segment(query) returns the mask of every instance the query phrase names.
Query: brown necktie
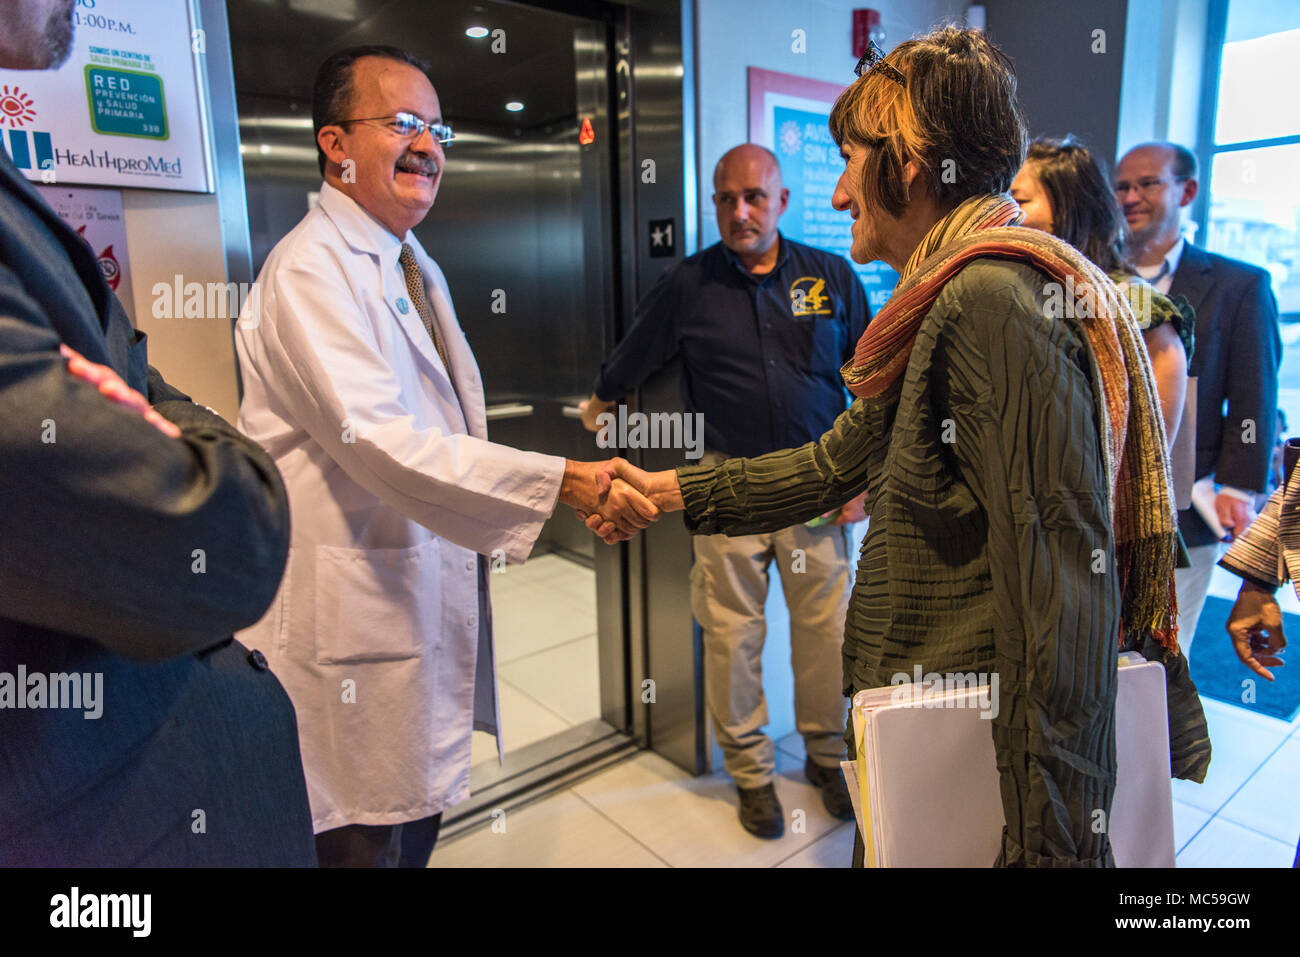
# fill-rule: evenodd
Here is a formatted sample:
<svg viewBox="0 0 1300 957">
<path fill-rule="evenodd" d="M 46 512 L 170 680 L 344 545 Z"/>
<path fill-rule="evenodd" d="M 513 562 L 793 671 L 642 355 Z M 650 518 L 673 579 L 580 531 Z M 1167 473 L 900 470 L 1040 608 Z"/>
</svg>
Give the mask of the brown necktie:
<svg viewBox="0 0 1300 957">
<path fill-rule="evenodd" d="M 433 342 L 449 378 L 452 378 L 452 370 L 426 295 L 425 280 L 412 249 L 409 244 L 403 243 L 399 257 L 409 295 L 422 322 Z"/>
</svg>

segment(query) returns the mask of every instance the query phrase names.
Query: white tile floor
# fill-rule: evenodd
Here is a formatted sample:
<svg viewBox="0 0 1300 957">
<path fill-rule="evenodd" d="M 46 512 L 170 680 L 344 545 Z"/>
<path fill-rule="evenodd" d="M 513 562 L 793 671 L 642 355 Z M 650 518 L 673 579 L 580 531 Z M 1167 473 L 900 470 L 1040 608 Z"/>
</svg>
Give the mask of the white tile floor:
<svg viewBox="0 0 1300 957">
<path fill-rule="evenodd" d="M 654 753 L 642 752 L 541 801 L 509 813 L 504 828 L 487 825 L 439 845 L 431 859 L 430 867 L 470 867 L 659 866 L 816 867 L 848 865 L 853 843 L 853 825 L 834 819 L 825 811 L 818 792 L 802 778 L 803 751 L 797 735 L 782 741 L 777 754 L 776 788 L 787 817 L 787 833 L 778 840 L 761 840 L 744 831 L 737 820 L 735 790 L 725 772 L 694 778 Z"/>
<path fill-rule="evenodd" d="M 760 840 L 743 831 L 737 819 L 735 790 L 724 771 L 695 779 L 654 753 L 641 752 L 558 793 L 514 811 L 494 829 L 490 824 L 439 845 L 429 866 L 628 866 L 845 867 L 850 863 L 854 825 L 831 818 L 802 774 L 804 755 L 801 737 L 790 733 L 778 741 L 777 791 L 787 815 L 787 833 L 777 841 Z M 1214 753 L 1206 783 L 1174 782 L 1174 817 L 1178 867 L 1290 867 L 1300 835 L 1300 718 L 1286 722 L 1204 698 Z M 497 626 L 503 718 L 507 748 L 518 748 L 598 714 L 593 581 L 589 572 L 555 556 L 543 556 L 493 577 L 494 612 Z M 1233 598 L 1239 581 L 1219 569 L 1210 593 Z M 490 737 L 476 733 L 475 761 L 496 755 Z M 1293 590 L 1278 592 L 1286 611 L 1300 611 Z"/>
<path fill-rule="evenodd" d="M 510 813 L 503 834 L 487 825 L 440 845 L 431 860 L 431 867 L 669 866 L 790 867 L 846 867 L 850 864 L 854 825 L 835 820 L 826 813 L 816 791 L 802 778 L 803 750 L 799 735 L 792 734 L 778 742 L 777 792 L 787 816 L 787 833 L 780 839 L 768 842 L 747 834 L 737 822 L 735 790 L 724 771 L 696 779 L 650 751 L 640 753 L 557 794 Z M 1178 867 L 1290 867 L 1300 833 L 1300 719 L 1290 724 L 1250 714 L 1212 699 L 1203 699 L 1216 752 L 1205 784 L 1174 781 L 1174 818 Z"/>
<path fill-rule="evenodd" d="M 504 749 L 509 753 L 600 716 L 594 571 L 554 555 L 542 555 L 519 566 L 508 566 L 490 576 Z M 482 732 L 473 732 L 472 764 L 496 760 L 495 739 Z"/>
<path fill-rule="evenodd" d="M 1295 858 L 1300 826 L 1300 716 L 1288 722 L 1208 698 L 1202 698 L 1214 752 L 1206 781 L 1200 784 L 1174 780 L 1175 828 L 1179 867 L 1218 866 L 1290 866 Z M 1220 567 L 1215 570 L 1208 593 L 1233 601 L 1240 586 L 1240 579 Z M 1287 585 L 1277 591 L 1280 606 L 1285 612 L 1300 613 L 1300 603 L 1293 588 Z M 1196 641 L 1208 640 L 1203 633 Z"/>
</svg>

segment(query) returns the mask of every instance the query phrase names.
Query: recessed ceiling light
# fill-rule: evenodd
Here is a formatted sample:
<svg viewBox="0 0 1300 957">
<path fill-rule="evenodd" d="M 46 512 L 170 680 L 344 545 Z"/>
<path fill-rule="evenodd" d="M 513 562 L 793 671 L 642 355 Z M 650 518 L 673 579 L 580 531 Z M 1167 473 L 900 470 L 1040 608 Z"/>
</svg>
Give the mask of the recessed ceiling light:
<svg viewBox="0 0 1300 957">
<path fill-rule="evenodd" d="M 268 154 L 272 149 L 270 145 L 264 143 L 259 145 L 259 153 L 264 154 Z"/>
<path fill-rule="evenodd" d="M 517 101 L 511 101 L 506 104 L 506 110 L 514 112 L 522 111 L 524 108 L 524 103 Z"/>
<path fill-rule="evenodd" d="M 474 39 L 482 38 L 488 36 L 489 31 L 486 27 L 478 26 L 474 26 L 466 29 L 466 36 Z"/>
</svg>

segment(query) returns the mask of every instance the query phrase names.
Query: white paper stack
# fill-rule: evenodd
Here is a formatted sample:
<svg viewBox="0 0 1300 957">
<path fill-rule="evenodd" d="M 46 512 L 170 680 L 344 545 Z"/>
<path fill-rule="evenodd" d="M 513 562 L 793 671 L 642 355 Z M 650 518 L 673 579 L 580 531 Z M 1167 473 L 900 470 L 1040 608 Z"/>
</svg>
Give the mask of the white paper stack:
<svg viewBox="0 0 1300 957">
<path fill-rule="evenodd" d="M 1004 822 L 988 707 L 997 700 L 993 687 L 950 688 L 910 699 L 895 686 L 864 691 L 854 697 L 852 711 L 858 748 L 857 761 L 843 763 L 864 843 L 867 867 L 991 867 L 997 856 Z M 1121 659 L 1117 697 L 1117 779 L 1109 826 L 1115 862 L 1120 867 L 1173 867 L 1175 862 L 1164 666 L 1132 655 L 1131 662 Z"/>
</svg>

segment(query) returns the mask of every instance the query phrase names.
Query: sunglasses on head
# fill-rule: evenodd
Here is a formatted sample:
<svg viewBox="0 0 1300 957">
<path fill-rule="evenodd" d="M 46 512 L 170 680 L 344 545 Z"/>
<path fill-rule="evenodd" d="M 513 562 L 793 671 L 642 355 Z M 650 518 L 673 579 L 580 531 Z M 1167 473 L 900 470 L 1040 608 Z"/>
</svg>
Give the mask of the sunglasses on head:
<svg viewBox="0 0 1300 957">
<path fill-rule="evenodd" d="M 873 69 L 898 83 L 902 87 L 906 88 L 906 79 L 903 74 L 891 66 L 883 62 L 885 54 L 874 41 L 870 41 L 854 69 L 855 76 L 861 77 Z"/>
</svg>

